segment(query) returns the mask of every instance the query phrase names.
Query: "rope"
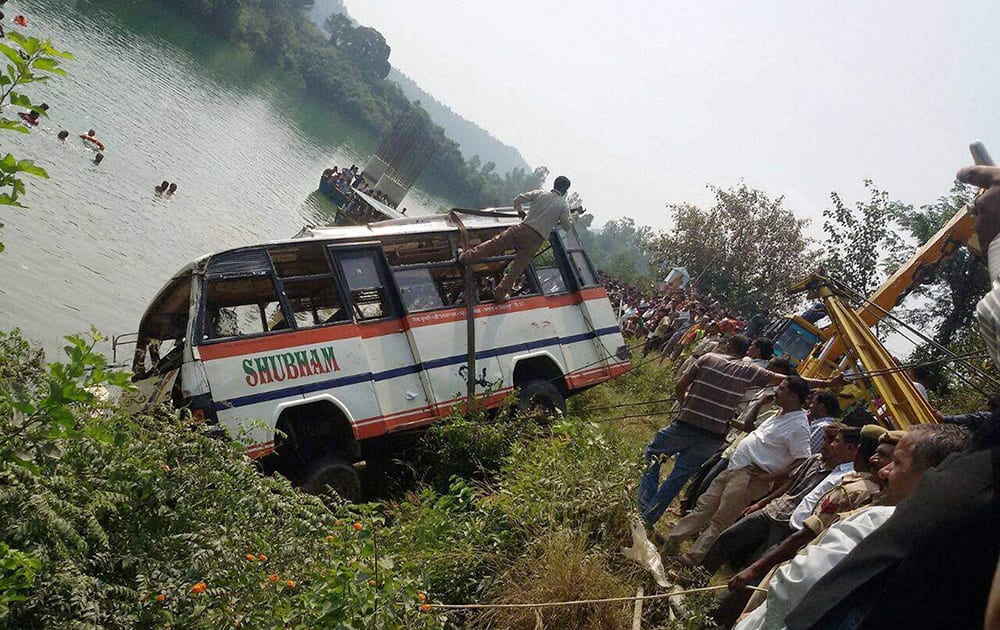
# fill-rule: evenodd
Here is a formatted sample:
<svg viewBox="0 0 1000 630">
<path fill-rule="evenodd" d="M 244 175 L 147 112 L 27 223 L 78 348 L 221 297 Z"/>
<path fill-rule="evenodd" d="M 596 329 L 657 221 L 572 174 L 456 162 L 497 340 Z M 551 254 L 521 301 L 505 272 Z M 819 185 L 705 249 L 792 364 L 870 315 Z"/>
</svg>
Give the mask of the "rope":
<svg viewBox="0 0 1000 630">
<path fill-rule="evenodd" d="M 965 361 L 978 358 L 987 358 L 986 352 L 971 352 L 964 354 L 946 358 L 901 365 L 893 368 L 885 368 L 878 370 L 856 372 L 844 375 L 845 380 L 859 380 L 863 378 L 906 371 L 912 368 L 953 362 L 954 361 Z"/>
<path fill-rule="evenodd" d="M 728 585 L 722 585 L 703 587 L 650 595 L 592 599 L 552 602 L 530 603 L 460 604 L 425 604 L 430 607 L 447 610 L 533 608 L 543 608 L 567 606 L 610 603 L 629 602 L 640 600 L 650 600 L 667 598 L 701 592 L 707 592 L 727 589 Z M 747 586 L 746 589 L 766 593 L 768 589 L 754 586 Z"/>
<path fill-rule="evenodd" d="M 900 332 L 888 322 L 895 322 L 902 326 L 929 345 L 951 357 L 958 357 L 955 353 L 943 346 L 897 316 L 854 290 L 839 280 L 821 275 L 823 280 L 838 288 L 843 293 L 854 300 L 873 307 L 887 319 L 887 324 L 897 332 Z M 983 370 L 965 360 L 964 365 L 974 373 L 995 388 L 1000 388 L 1000 382 Z"/>
<path fill-rule="evenodd" d="M 615 409 L 619 408 L 652 404 L 667 402 L 674 402 L 677 398 L 671 397 L 662 399 L 640 402 L 592 407 L 585 408 L 574 410 L 574 413 L 589 412 L 610 409 Z"/>
<path fill-rule="evenodd" d="M 667 415 L 671 415 L 679 413 L 679 410 L 671 410 L 669 411 L 652 413 L 628 415 L 609 418 L 603 418 L 591 421 L 594 422 L 609 422 L 619 420 L 639 418 L 647 418 L 651 416 Z"/>
</svg>

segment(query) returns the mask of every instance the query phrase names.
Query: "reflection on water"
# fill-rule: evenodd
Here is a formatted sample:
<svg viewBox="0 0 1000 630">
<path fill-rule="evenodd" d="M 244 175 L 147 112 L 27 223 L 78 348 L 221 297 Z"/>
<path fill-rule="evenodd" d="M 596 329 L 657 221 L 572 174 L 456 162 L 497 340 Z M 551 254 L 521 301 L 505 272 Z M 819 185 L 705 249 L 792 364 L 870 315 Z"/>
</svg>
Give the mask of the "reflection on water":
<svg viewBox="0 0 1000 630">
<path fill-rule="evenodd" d="M 50 180 L 28 179 L 27 209 L 3 209 L 0 218 L 6 225 L 0 238 L 8 248 L 0 257 L 0 329 L 18 326 L 52 352 L 59 347 L 62 335 L 87 330 L 92 323 L 107 334 L 133 331 L 148 301 L 175 271 L 200 254 L 246 243 L 288 238 L 304 225 L 330 222 L 334 208 L 315 191 L 319 175 L 326 166 L 362 163 L 377 141 L 331 115 L 322 105 L 299 97 L 272 77 L 262 76 L 246 53 L 212 39 L 182 23 L 159 4 L 114 0 L 109 2 L 19 3 L 18 10 L 28 18 L 27 34 L 51 38 L 56 46 L 76 56 L 64 65 L 70 75 L 24 90 L 34 99 L 50 103 L 49 118 L 29 134 L 0 134 L 0 150 L 35 160 L 49 171 Z M 415 190 L 404 202 L 411 214 L 429 212 L 445 203 Z M 77 137 L 92 127 L 107 147 L 103 163 L 93 165 L 94 152 Z M 164 179 L 179 184 L 174 199 L 155 195 L 153 187 Z M 62 128 L 71 134 L 64 144 L 55 137 Z"/>
</svg>

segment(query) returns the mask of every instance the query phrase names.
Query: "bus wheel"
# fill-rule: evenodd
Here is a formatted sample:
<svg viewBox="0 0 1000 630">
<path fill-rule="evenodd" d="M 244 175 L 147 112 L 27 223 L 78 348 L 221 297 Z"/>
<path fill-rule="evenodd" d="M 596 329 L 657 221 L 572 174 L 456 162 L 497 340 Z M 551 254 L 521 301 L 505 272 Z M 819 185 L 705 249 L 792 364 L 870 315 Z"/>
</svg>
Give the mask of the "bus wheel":
<svg viewBox="0 0 1000 630">
<path fill-rule="evenodd" d="M 361 484 L 357 469 L 342 457 L 330 456 L 316 461 L 310 468 L 301 486 L 302 490 L 307 493 L 317 495 L 323 495 L 332 491 L 347 501 L 356 502 L 361 499 Z"/>
<path fill-rule="evenodd" d="M 537 379 L 526 380 L 520 387 L 518 406 L 523 413 L 539 419 L 549 418 L 566 411 L 565 399 L 559 388 L 547 380 Z"/>
</svg>

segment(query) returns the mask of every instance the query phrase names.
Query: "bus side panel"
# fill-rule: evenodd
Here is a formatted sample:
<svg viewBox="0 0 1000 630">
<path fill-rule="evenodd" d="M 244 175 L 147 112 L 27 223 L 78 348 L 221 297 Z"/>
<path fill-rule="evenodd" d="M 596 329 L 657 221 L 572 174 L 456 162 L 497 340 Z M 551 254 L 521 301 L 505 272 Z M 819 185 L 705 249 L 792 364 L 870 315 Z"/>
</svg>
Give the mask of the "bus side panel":
<svg viewBox="0 0 1000 630">
<path fill-rule="evenodd" d="M 374 435 L 386 431 L 392 432 L 427 423 L 435 414 L 420 377 L 419 368 L 415 363 L 410 344 L 401 322 L 397 320 L 386 324 L 373 325 L 370 335 L 363 325 L 363 344 L 373 375 L 373 385 L 380 409 L 381 419 L 378 423 L 368 419 L 359 419 L 358 430 L 363 436 Z"/>
<path fill-rule="evenodd" d="M 496 314 L 483 318 L 483 334 L 477 342 L 482 347 L 476 347 L 479 351 L 495 355 L 499 362 L 502 372 L 504 387 L 511 387 L 515 385 L 513 378 L 514 359 L 518 356 L 546 351 L 556 359 L 561 371 L 565 372 L 566 361 L 561 348 L 558 327 L 547 307 L 546 299 L 541 297 L 529 297 L 520 299 L 515 298 L 501 305 L 488 305 Z"/>
<path fill-rule="evenodd" d="M 573 295 L 580 302 L 567 304 L 563 298 L 550 298 L 553 320 L 557 320 L 569 371 L 567 378 L 567 387 L 572 390 L 608 380 L 627 371 L 632 367 L 628 359 L 623 360 L 616 356 L 617 349 L 625 344 L 604 290 L 590 288 Z M 590 316 L 589 323 L 586 315 Z"/>
<path fill-rule="evenodd" d="M 268 440 L 272 439 L 279 409 L 313 397 L 318 393 L 329 393 L 346 408 L 352 425 L 358 418 L 377 419 L 380 415 L 367 358 L 358 338 L 345 333 L 358 332 L 353 326 L 347 331 L 343 326 L 262 338 L 200 346 L 199 352 L 202 357 L 220 422 L 235 433 L 252 420 L 261 420 L 267 429 L 252 428 L 251 433 L 256 443 L 266 432 Z M 322 339 L 333 335 L 336 339 Z"/>
<path fill-rule="evenodd" d="M 437 415 L 448 415 L 453 405 L 463 402 L 467 391 L 466 378 L 467 353 L 466 310 L 462 308 L 409 315 L 410 334 L 421 359 L 421 366 L 428 378 L 434 399 L 433 403 Z M 489 329 L 484 317 L 477 317 L 475 321 L 477 345 L 476 378 L 489 383 L 503 382 L 503 376 L 495 352 L 483 352 L 483 348 L 491 349 L 498 341 Z M 502 384 L 500 389 L 494 389 L 492 398 L 500 398 L 509 391 L 509 386 Z M 477 315 L 488 312 L 492 305 L 476 306 Z M 476 386 L 476 393 L 484 393 L 487 388 L 481 383 Z"/>
</svg>

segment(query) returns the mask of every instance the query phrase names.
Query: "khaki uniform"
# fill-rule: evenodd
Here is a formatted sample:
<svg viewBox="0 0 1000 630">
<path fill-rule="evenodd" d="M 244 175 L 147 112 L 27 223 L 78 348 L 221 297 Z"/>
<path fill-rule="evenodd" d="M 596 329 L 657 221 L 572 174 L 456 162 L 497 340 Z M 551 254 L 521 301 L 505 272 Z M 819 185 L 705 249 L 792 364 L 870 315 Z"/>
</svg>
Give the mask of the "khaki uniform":
<svg viewBox="0 0 1000 630">
<path fill-rule="evenodd" d="M 818 535 L 845 514 L 870 503 L 875 495 L 879 494 L 880 488 L 869 473 L 850 473 L 845 475 L 839 484 L 821 496 L 818 500 L 811 514 L 804 522 L 804 528 L 809 529 L 814 535 Z"/>
</svg>

